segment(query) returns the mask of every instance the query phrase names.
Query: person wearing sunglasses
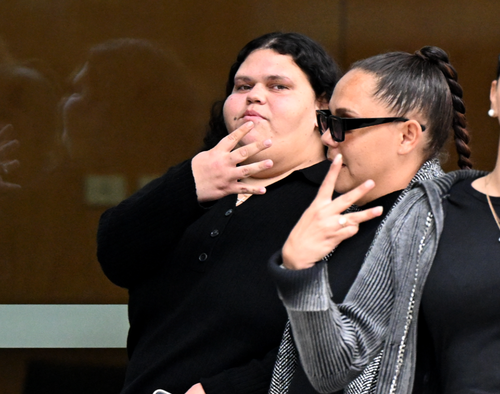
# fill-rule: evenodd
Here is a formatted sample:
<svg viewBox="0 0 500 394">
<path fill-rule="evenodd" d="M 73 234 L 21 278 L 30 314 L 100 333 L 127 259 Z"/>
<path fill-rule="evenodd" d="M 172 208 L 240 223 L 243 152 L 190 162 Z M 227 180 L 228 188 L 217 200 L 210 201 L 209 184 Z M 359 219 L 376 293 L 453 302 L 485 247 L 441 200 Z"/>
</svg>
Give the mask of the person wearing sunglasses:
<svg viewBox="0 0 500 394">
<path fill-rule="evenodd" d="M 384 297 L 371 296 L 365 289 L 371 286 L 387 288 L 377 271 L 366 272 L 364 260 L 373 254 L 373 241 L 394 227 L 387 219 L 406 199 L 415 185 L 444 175 L 438 163 L 445 143 L 453 133 L 461 168 L 471 168 L 462 91 L 457 81 L 457 75 L 445 51 L 436 47 L 424 47 L 415 53 L 391 52 L 356 62 L 337 84 L 329 104 L 329 111 L 317 111 L 318 123 L 332 166 L 315 199 L 294 228 L 280 251 L 271 258 L 269 266 L 290 319 L 289 332 L 285 331 L 275 367 L 270 393 L 388 393 L 397 368 L 407 368 L 407 363 L 399 366 L 398 335 L 390 336 L 386 346 L 382 346 L 384 330 L 391 317 L 379 314 L 391 305 L 391 296 L 384 293 Z M 352 294 L 360 294 L 369 300 L 374 309 L 363 309 L 352 301 Z M 415 237 L 402 250 L 418 247 L 421 240 Z M 401 281 L 411 283 L 415 276 L 402 273 Z M 413 305 L 408 299 L 400 306 L 406 310 Z M 398 316 L 396 327 L 404 326 L 405 321 Z M 297 354 L 289 351 L 297 346 L 299 361 L 294 361 Z M 332 199 L 333 192 L 340 193 L 340 197 Z M 401 273 L 407 260 L 401 260 Z M 375 219 L 364 221 L 375 214 Z M 378 375 L 381 359 L 383 366 Z M 408 384 L 404 375 L 403 386 Z"/>
<path fill-rule="evenodd" d="M 317 118 L 320 131 L 322 134 L 326 131 L 330 131 L 333 141 L 340 142 L 344 141 L 346 131 L 379 125 L 392 122 L 405 122 L 410 119 L 404 117 L 370 118 L 342 118 L 331 114 L 330 110 L 317 110 Z M 422 131 L 425 131 L 425 126 L 420 125 Z"/>
<path fill-rule="evenodd" d="M 122 394 L 151 393 L 158 389 L 177 394 L 267 393 L 281 335 L 287 320 L 285 311 L 267 271 L 267 259 L 285 240 L 293 226 L 313 199 L 329 167 L 316 123 L 316 110 L 326 107 L 340 72 L 334 61 L 318 43 L 301 34 L 275 32 L 258 37 L 243 47 L 229 71 L 225 100 L 215 103 L 202 150 L 191 159 L 179 164 L 101 217 L 98 234 L 98 257 L 105 274 L 116 284 L 129 289 L 129 321 L 128 351 L 130 358 Z"/>
</svg>

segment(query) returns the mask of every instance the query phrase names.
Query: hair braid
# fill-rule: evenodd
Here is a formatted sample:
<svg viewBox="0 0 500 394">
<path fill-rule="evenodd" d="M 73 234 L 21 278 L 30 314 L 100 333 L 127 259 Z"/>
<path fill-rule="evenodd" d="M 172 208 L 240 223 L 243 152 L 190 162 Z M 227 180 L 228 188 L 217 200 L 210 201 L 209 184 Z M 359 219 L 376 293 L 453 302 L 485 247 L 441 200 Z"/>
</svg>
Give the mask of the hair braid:
<svg viewBox="0 0 500 394">
<path fill-rule="evenodd" d="M 452 125 L 454 132 L 454 136 L 455 146 L 459 157 L 458 164 L 460 168 L 472 168 L 472 161 L 469 159 L 471 151 L 468 145 L 470 138 L 467 126 L 465 114 L 466 110 L 463 101 L 463 90 L 461 86 L 458 82 L 458 76 L 454 67 L 450 64 L 446 52 L 437 47 L 427 46 L 416 52 L 416 55 L 435 64 L 445 77 L 451 93 L 451 99 L 454 112 Z"/>
</svg>

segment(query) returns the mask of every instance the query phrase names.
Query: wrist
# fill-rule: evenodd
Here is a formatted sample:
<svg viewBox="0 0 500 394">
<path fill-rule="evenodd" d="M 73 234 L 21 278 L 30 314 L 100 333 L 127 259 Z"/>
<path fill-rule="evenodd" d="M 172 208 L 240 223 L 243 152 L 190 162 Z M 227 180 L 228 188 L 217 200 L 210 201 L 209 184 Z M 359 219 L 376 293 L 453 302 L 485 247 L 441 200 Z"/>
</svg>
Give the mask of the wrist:
<svg viewBox="0 0 500 394">
<path fill-rule="evenodd" d="M 280 266 L 281 268 L 291 270 L 298 270 L 303 268 L 304 267 L 300 267 L 297 263 L 297 259 L 294 253 L 290 250 L 289 246 L 286 242 L 282 249 L 282 263 Z"/>
</svg>

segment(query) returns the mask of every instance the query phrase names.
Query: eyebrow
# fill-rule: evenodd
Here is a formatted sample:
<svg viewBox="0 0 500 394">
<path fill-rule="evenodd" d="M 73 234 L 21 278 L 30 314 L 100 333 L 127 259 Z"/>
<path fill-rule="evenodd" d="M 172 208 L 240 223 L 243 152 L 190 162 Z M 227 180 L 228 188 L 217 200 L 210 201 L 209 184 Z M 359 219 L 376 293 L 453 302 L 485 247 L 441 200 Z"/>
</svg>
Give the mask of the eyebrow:
<svg viewBox="0 0 500 394">
<path fill-rule="evenodd" d="M 351 110 L 347 108 L 337 108 L 336 110 L 332 112 L 334 114 L 339 117 L 358 117 L 358 114 L 352 110 Z"/>
<path fill-rule="evenodd" d="M 288 77 L 280 75 L 270 75 L 266 77 L 265 78 L 266 81 L 283 81 L 285 82 L 292 83 L 292 80 Z M 254 80 L 256 79 L 246 76 L 235 76 L 234 80 L 235 82 L 239 81 L 244 82 L 249 82 Z"/>
</svg>

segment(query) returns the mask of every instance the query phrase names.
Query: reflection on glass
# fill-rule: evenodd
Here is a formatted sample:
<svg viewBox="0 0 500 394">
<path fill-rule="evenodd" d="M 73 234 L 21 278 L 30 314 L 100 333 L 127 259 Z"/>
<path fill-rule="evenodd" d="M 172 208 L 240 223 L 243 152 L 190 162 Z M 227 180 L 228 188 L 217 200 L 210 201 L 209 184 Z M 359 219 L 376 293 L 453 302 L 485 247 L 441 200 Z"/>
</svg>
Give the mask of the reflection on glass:
<svg viewBox="0 0 500 394">
<path fill-rule="evenodd" d="M 195 116 L 186 119 L 178 115 L 200 112 L 186 69 L 174 55 L 147 40 L 123 38 L 105 41 L 90 48 L 83 65 L 76 67 L 71 79 L 71 93 L 65 96 L 61 87 L 66 76 L 58 75 L 40 60 L 22 61 L 15 59 L 5 50 L 0 56 L 0 133 L 0 304 L 87 303 L 126 302 L 126 293 L 111 284 L 104 276 L 95 257 L 95 238 L 97 219 L 105 208 L 118 202 L 174 163 L 184 158 L 185 153 L 195 151 L 201 143 L 200 130 Z M 99 367 L 88 371 L 99 374 Z M 124 350 L 117 349 L 121 358 Z M 50 365 L 48 361 L 36 365 Z M 86 365 L 75 366 L 86 369 Z"/>
<path fill-rule="evenodd" d="M 123 38 L 106 41 L 91 48 L 83 66 L 77 70 L 72 81 L 73 94 L 66 100 L 63 106 L 64 132 L 63 139 L 73 159 L 85 168 L 101 172 L 130 172 L 139 175 L 139 171 L 163 173 L 178 147 L 178 137 L 181 141 L 187 136 L 193 136 L 193 121 L 187 117 L 196 107 L 184 66 L 175 56 L 149 41 L 140 39 Z M 178 121 L 179 113 L 184 115 L 183 122 Z M 196 143 L 191 137 L 187 142 L 191 144 Z"/>
</svg>

